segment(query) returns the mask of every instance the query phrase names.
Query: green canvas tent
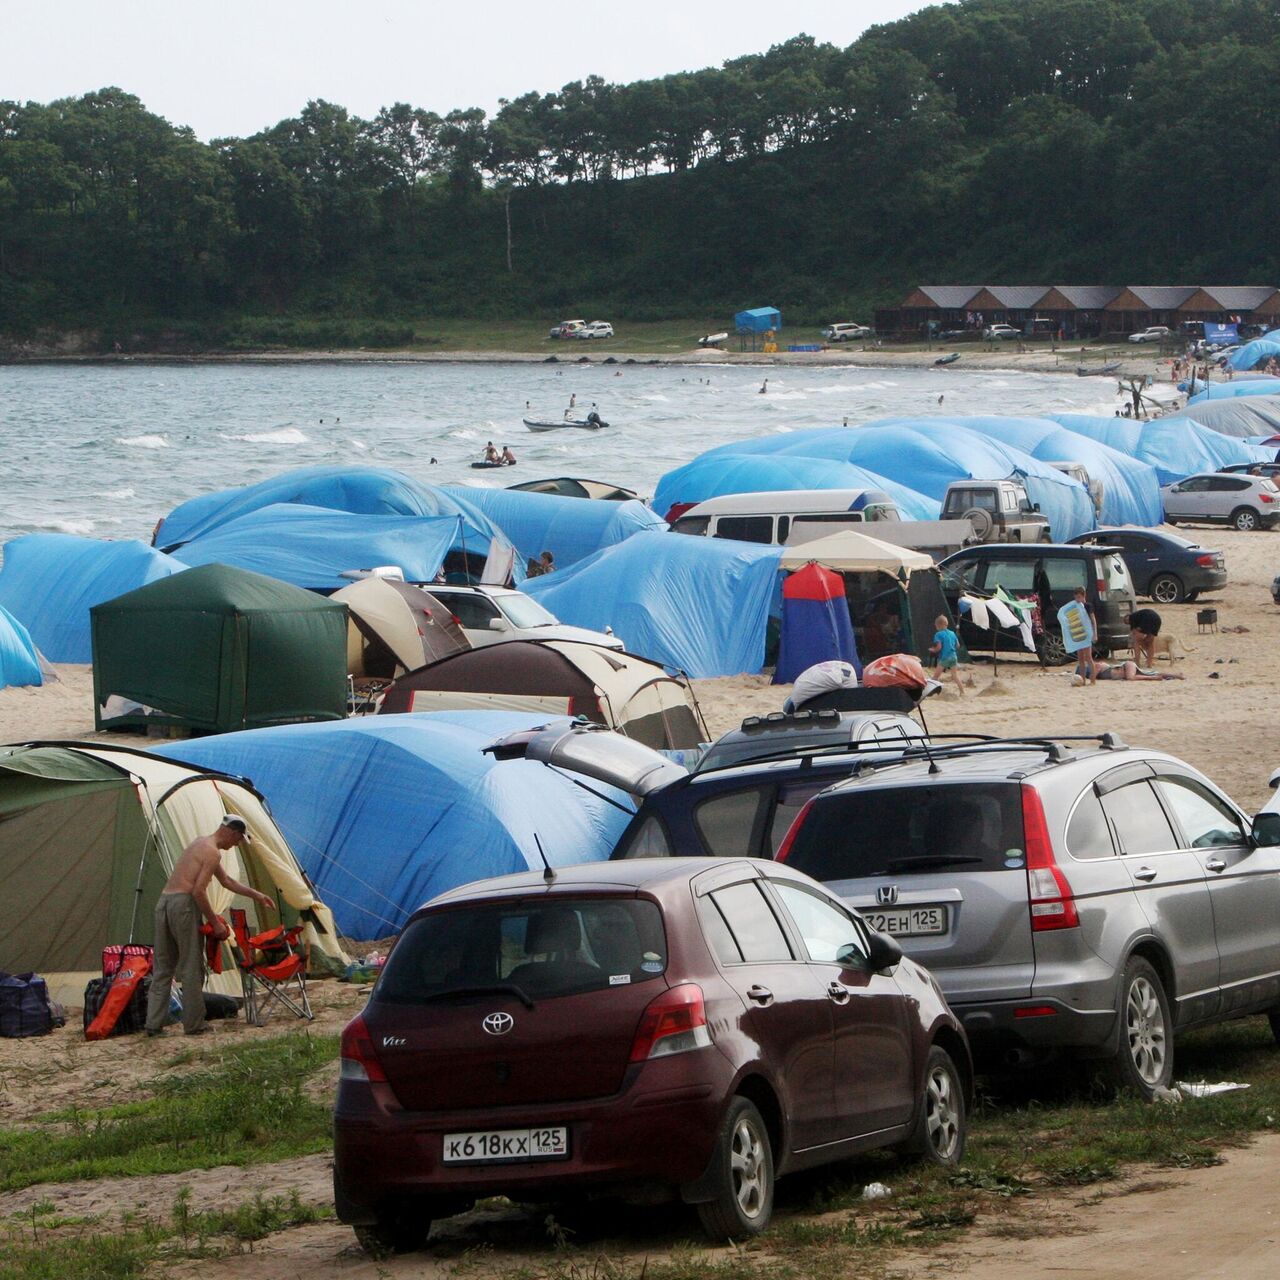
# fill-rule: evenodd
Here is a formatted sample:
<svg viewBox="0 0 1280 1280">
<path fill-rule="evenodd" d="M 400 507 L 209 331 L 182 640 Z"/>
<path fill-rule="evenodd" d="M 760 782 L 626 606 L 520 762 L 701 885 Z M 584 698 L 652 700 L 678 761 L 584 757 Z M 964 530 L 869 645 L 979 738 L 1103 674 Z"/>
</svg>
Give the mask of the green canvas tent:
<svg viewBox="0 0 1280 1280">
<path fill-rule="evenodd" d="M 100 729 L 174 725 L 215 733 L 300 721 L 338 719 L 346 717 L 347 606 L 257 573 L 216 564 L 193 568 L 127 593 L 91 609 L 96 727 Z"/>
<path fill-rule="evenodd" d="M 79 1004 L 87 979 L 100 974 L 102 947 L 118 942 L 152 942 L 154 904 L 181 850 L 196 837 L 214 831 L 227 811 L 243 816 L 252 840 L 222 855 L 229 874 L 274 898 L 279 910 L 270 911 L 234 897 L 216 880 L 209 885 L 210 902 L 224 917 L 230 905 L 245 906 L 256 929 L 305 920 L 313 971 L 332 971 L 346 963 L 331 913 L 318 897 L 259 794 L 248 781 L 126 748 L 96 743 L 41 743 L 0 748 L 0 951 L 0 971 L 41 973 L 58 999 Z M 230 951 L 226 951 L 222 975 L 210 979 L 207 989 L 238 995 L 241 986 Z"/>
</svg>

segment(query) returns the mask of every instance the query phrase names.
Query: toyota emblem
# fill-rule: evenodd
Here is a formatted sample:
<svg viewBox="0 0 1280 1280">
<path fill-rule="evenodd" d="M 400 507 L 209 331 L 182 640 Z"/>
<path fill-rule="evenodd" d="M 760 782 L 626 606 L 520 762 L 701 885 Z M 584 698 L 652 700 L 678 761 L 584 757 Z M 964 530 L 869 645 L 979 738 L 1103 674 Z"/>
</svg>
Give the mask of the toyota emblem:
<svg viewBox="0 0 1280 1280">
<path fill-rule="evenodd" d="M 876 900 L 879 905 L 895 905 L 898 899 L 898 887 L 895 885 L 885 885 L 878 888 L 876 894 Z"/>
<path fill-rule="evenodd" d="M 511 1030 L 514 1025 L 514 1019 L 510 1014 L 503 1012 L 496 1012 L 485 1017 L 482 1024 L 485 1031 L 492 1035 L 501 1035 Z"/>
</svg>

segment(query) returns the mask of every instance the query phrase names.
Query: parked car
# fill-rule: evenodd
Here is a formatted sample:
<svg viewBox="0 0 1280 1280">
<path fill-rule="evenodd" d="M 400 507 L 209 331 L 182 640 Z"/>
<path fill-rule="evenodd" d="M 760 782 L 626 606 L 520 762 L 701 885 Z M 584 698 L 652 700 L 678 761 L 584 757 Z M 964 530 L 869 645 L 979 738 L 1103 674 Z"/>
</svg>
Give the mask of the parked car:
<svg viewBox="0 0 1280 1280">
<path fill-rule="evenodd" d="M 1209 549 L 1179 536 L 1149 529 L 1119 528 L 1102 528 L 1070 539 L 1072 545 L 1104 545 L 1117 548 L 1128 569 L 1136 595 L 1148 597 L 1161 605 L 1195 601 L 1201 592 L 1222 590 L 1228 581 L 1223 552 Z"/>
<path fill-rule="evenodd" d="M 489 586 L 454 586 L 423 584 L 439 602 L 453 614 L 474 648 L 511 640 L 572 640 L 623 649 L 625 644 L 616 636 L 563 624 L 540 603 L 518 590 Z"/>
<path fill-rule="evenodd" d="M 1049 466 L 1064 473 L 1082 485 L 1089 494 L 1096 516 L 1101 516 L 1104 497 L 1104 487 L 1102 481 L 1093 479 L 1083 463 L 1072 461 L 1049 461 Z"/>
<path fill-rule="evenodd" d="M 596 339 L 606 339 L 614 337 L 614 331 L 611 323 L 600 321 L 593 321 L 577 329 L 574 336 L 579 339 L 587 340 Z"/>
<path fill-rule="evenodd" d="M 1271 479 L 1247 475 L 1208 473 L 1190 476 L 1178 482 L 1160 487 L 1165 519 L 1171 526 L 1181 522 L 1226 523 L 1241 531 L 1273 528 L 1280 518 L 1280 491 Z"/>
<path fill-rule="evenodd" d="M 1022 337 L 1022 329 L 1008 323 L 998 323 L 987 326 L 983 329 L 983 338 L 990 340 L 1001 340 Z"/>
<path fill-rule="evenodd" d="M 941 513 L 942 520 L 967 518 L 973 526 L 975 538 L 983 542 L 1051 542 L 1052 536 L 1049 521 L 1029 499 L 1024 485 L 1018 480 L 1004 479 L 993 481 L 978 480 L 958 481 L 949 485 L 944 496 Z"/>
<path fill-rule="evenodd" d="M 707 1234 L 716 1241 L 751 1238 L 772 1216 L 775 1177 L 879 1147 L 900 1146 L 935 1164 L 955 1165 L 964 1151 L 972 1074 L 966 1037 L 930 975 L 808 877 L 787 866 L 744 859 L 681 859 L 586 865 L 482 880 L 438 897 L 409 919 L 362 1013 L 344 1030 L 334 1124 L 334 1186 L 337 1214 L 373 1250 L 411 1250 L 424 1244 L 432 1222 L 495 1194 L 534 1201 L 610 1194 L 646 1203 L 677 1198 L 695 1205 Z"/>
<path fill-rule="evenodd" d="M 1110 734 L 1097 739 L 1037 739 L 930 749 L 930 756 L 883 765 L 819 794 L 798 818 L 777 858 L 821 881 L 935 974 L 980 1056 L 1013 1064 L 1059 1049 L 1105 1064 L 1115 1081 L 1150 1098 L 1173 1079 L 1174 1036 L 1192 1027 L 1280 1008 L 1280 814 L 1260 814 L 1252 823 L 1220 789 L 1186 763 L 1163 752 L 1127 747 Z"/>
<path fill-rule="evenodd" d="M 1096 653 L 1103 654 L 1130 646 L 1130 630 L 1125 620 L 1136 606 L 1133 584 L 1119 548 L 1112 546 L 1085 546 L 1070 544 L 1024 545 L 986 545 L 964 549 L 940 562 L 943 590 L 963 644 L 974 650 L 991 650 L 998 635 L 1002 651 L 1014 647 L 1008 632 L 979 628 L 957 610 L 960 595 L 974 590 L 990 597 L 1000 587 L 1010 596 L 1034 599 L 1040 609 L 1043 631 L 1036 639 L 1037 655 L 1046 666 L 1068 661 L 1057 617 L 1059 608 L 1073 599 L 1075 590 L 1083 585 L 1097 624 Z"/>
<path fill-rule="evenodd" d="M 810 535 L 832 533 L 868 522 L 901 522 L 901 511 L 888 492 L 872 489 L 830 489 L 769 491 L 722 495 L 696 503 L 676 504 L 664 515 L 673 532 L 770 544 L 787 544 L 798 524 L 809 526 Z"/>
<path fill-rule="evenodd" d="M 571 336 L 583 327 L 587 323 L 580 319 L 571 319 L 562 321 L 551 327 L 548 337 L 552 339 L 559 339 Z"/>
<path fill-rule="evenodd" d="M 1160 342 L 1171 336 L 1171 330 L 1166 326 L 1150 326 L 1139 332 L 1131 333 L 1128 337 L 1129 343 L 1137 343 Z"/>
<path fill-rule="evenodd" d="M 873 331 L 870 326 L 854 323 L 835 323 L 822 328 L 820 332 L 822 337 L 829 342 L 839 342 L 864 339 L 873 336 Z"/>
</svg>

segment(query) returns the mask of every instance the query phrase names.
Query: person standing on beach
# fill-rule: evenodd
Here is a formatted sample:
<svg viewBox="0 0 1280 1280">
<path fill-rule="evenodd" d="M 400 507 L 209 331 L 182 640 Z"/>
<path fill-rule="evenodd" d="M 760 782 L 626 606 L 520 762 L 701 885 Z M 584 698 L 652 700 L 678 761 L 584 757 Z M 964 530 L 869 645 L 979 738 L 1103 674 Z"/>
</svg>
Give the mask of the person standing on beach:
<svg viewBox="0 0 1280 1280">
<path fill-rule="evenodd" d="M 964 696 L 964 689 L 958 669 L 958 637 L 951 628 L 949 620 L 945 615 L 939 615 L 935 620 L 936 631 L 929 651 L 935 655 L 935 678 L 941 680 L 945 673 L 949 673 L 961 696 Z"/>
<path fill-rule="evenodd" d="M 146 1035 L 153 1037 L 161 1034 L 168 1016 L 172 983 L 175 976 L 182 987 L 184 1034 L 200 1034 L 207 1030 L 203 992 L 204 973 L 200 929 L 202 916 L 212 928 L 214 940 L 223 941 L 231 932 L 210 904 L 206 890 L 214 877 L 231 892 L 248 897 L 267 909 L 275 905 L 267 895 L 233 879 L 221 864 L 222 851 L 236 847 L 249 838 L 244 818 L 228 813 L 213 834 L 198 838 L 183 850 L 158 899 L 154 914 L 154 967 L 147 1006 Z"/>
</svg>

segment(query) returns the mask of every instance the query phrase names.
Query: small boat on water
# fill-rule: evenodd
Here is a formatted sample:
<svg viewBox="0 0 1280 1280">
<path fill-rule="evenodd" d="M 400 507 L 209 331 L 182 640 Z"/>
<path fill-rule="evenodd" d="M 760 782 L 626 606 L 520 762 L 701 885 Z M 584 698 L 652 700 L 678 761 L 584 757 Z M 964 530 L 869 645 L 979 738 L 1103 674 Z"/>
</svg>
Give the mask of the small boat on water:
<svg viewBox="0 0 1280 1280">
<path fill-rule="evenodd" d="M 1090 376 L 1109 376 L 1115 374 L 1120 367 L 1121 361 L 1114 361 L 1095 368 L 1087 368 L 1079 365 L 1076 370 L 1077 376 L 1083 377 Z"/>
<path fill-rule="evenodd" d="M 490 469 L 518 465 L 513 461 L 509 462 L 505 461 L 477 461 L 469 464 L 472 469 Z"/>
<path fill-rule="evenodd" d="M 945 356 L 938 358 L 933 362 L 935 366 L 944 366 L 952 364 L 960 359 L 960 352 L 954 352 Z"/>
<path fill-rule="evenodd" d="M 592 412 L 584 418 L 565 417 L 561 419 L 543 420 L 524 418 L 524 425 L 532 432 L 544 432 L 567 428 L 589 430 L 593 431 L 610 425 L 601 419 L 598 413 Z"/>
</svg>

